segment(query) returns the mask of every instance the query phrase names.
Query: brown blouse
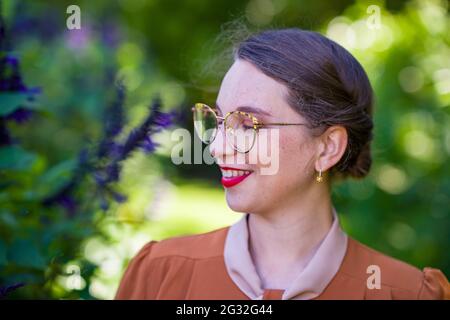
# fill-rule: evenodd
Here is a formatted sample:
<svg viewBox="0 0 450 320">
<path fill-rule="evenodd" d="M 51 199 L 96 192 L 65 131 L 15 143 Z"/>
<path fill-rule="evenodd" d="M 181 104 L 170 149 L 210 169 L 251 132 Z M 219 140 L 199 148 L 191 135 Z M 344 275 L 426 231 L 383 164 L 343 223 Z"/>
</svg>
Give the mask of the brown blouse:
<svg viewBox="0 0 450 320">
<path fill-rule="evenodd" d="M 116 299 L 179 299 L 246 300 L 250 299 L 233 281 L 227 271 L 224 258 L 224 245 L 230 226 L 206 233 L 172 238 L 161 241 L 152 241 L 146 244 L 132 260 L 124 274 L 116 294 Z M 387 256 L 368 247 L 349 237 L 343 260 L 337 272 L 320 294 L 313 299 L 450 299 L 450 285 L 446 277 L 440 270 L 426 267 L 422 271 L 408 264 Z M 370 264 L 380 266 L 381 274 L 381 288 L 369 289 L 367 285 L 367 268 Z M 265 289 L 262 299 L 282 299 L 283 290 L 274 289 Z"/>
</svg>

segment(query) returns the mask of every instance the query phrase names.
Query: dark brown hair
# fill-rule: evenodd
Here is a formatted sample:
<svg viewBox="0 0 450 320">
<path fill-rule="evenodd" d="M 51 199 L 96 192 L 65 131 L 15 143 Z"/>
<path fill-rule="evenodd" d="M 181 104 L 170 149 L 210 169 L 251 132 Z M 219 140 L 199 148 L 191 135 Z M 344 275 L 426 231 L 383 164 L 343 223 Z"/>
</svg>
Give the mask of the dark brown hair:
<svg viewBox="0 0 450 320">
<path fill-rule="evenodd" d="M 372 139 L 373 120 L 372 122 L 373 93 L 369 80 L 364 70 L 357 60 L 345 49 L 340 45 L 316 32 L 306 31 L 296 28 L 268 30 L 250 36 L 236 45 L 234 49 L 234 58 L 245 60 L 252 63 L 265 74 L 287 86 L 289 94 L 287 98 L 289 105 L 309 122 L 311 128 L 321 133 L 333 125 L 340 125 L 346 128 L 348 136 L 348 144 L 342 159 L 329 171 L 333 176 L 361 178 L 367 175 L 370 169 L 371 161 L 370 143 Z"/>
</svg>

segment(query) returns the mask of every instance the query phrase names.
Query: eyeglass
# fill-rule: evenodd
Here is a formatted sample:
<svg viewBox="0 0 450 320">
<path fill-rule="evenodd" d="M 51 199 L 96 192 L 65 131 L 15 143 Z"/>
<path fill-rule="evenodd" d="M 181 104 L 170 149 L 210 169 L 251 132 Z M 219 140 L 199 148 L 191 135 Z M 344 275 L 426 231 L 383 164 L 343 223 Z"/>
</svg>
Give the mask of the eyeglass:
<svg viewBox="0 0 450 320">
<path fill-rule="evenodd" d="M 259 129 L 271 126 L 305 125 L 309 125 L 305 123 L 261 123 L 256 117 L 250 113 L 242 111 L 232 111 L 227 113 L 224 117 L 218 116 L 214 109 L 203 103 L 196 103 L 192 109 L 193 113 L 194 127 L 197 134 L 202 142 L 206 144 L 212 143 L 216 137 L 219 125 L 219 121 L 224 123 L 227 140 L 236 151 L 243 153 L 249 152 L 255 144 L 257 134 Z"/>
</svg>

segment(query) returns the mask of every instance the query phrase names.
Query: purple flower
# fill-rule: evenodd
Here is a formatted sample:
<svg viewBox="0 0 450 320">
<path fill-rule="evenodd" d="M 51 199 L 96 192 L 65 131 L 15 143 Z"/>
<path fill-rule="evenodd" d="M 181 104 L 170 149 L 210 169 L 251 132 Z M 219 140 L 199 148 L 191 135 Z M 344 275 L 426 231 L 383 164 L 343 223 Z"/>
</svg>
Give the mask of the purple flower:
<svg viewBox="0 0 450 320">
<path fill-rule="evenodd" d="M 58 190 L 53 194 L 49 195 L 42 200 L 42 204 L 45 206 L 49 206 L 57 204 L 61 206 L 65 209 L 68 216 L 73 218 L 78 208 L 78 204 L 75 200 L 74 194 L 76 189 L 84 179 L 86 175 L 92 168 L 89 151 L 87 148 L 84 148 L 79 152 L 77 162 L 77 166 L 72 176 L 71 180 L 66 183 L 62 188 Z"/>
<path fill-rule="evenodd" d="M 155 118 L 155 124 L 161 127 L 165 128 L 171 125 L 172 123 L 172 114 L 163 113 L 159 113 Z"/>
<path fill-rule="evenodd" d="M 66 186 L 45 200 L 43 204 L 50 204 L 57 203 L 61 205 L 66 209 L 70 216 L 72 217 L 77 204 L 73 200 L 73 194 L 86 174 L 90 174 L 96 185 L 96 195 L 100 208 L 105 211 L 109 209 L 111 200 L 121 203 L 127 200 L 126 196 L 116 191 L 112 188 L 112 184 L 119 181 L 122 167 L 122 161 L 128 158 L 134 150 L 141 148 L 147 153 L 153 153 L 158 145 L 153 140 L 151 135 L 172 124 L 173 112 L 169 113 L 160 112 L 161 106 L 160 99 L 154 99 L 149 109 L 149 113 L 141 125 L 131 130 L 126 138 L 123 142 L 116 141 L 116 137 L 122 130 L 126 121 L 123 107 L 125 96 L 125 89 L 120 83 L 117 88 L 117 97 L 105 112 L 103 135 L 100 142 L 95 144 L 96 148 L 90 151 L 86 150 L 80 152 L 78 168 L 71 182 Z"/>
<path fill-rule="evenodd" d="M 12 143 L 12 140 L 10 136 L 9 132 L 6 127 L 2 119 L 0 117 L 0 146 L 9 145 Z"/>
<path fill-rule="evenodd" d="M 122 35 L 120 32 L 119 28 L 116 27 L 116 22 L 114 21 L 110 21 L 101 26 L 101 36 L 102 40 L 105 44 L 111 48 L 116 48 L 120 42 Z"/>
<path fill-rule="evenodd" d="M 96 183 L 100 186 L 104 186 L 106 184 L 107 180 L 103 172 L 101 171 L 95 171 L 93 174 L 94 179 Z"/>
<path fill-rule="evenodd" d="M 158 144 L 153 141 L 151 137 L 147 135 L 142 142 L 140 146 L 147 154 L 152 153 L 153 153 L 158 145 Z"/>
<path fill-rule="evenodd" d="M 125 114 L 123 106 L 125 98 L 125 87 L 119 82 L 117 86 L 116 98 L 114 102 L 106 109 L 105 114 L 103 121 L 104 125 L 103 132 L 103 138 L 99 144 L 98 151 L 98 157 L 103 158 L 109 156 L 116 156 L 120 148 L 120 147 L 115 141 L 114 143 L 114 138 L 122 131 L 125 121 Z"/>
<path fill-rule="evenodd" d="M 27 109 L 21 108 L 19 108 L 12 113 L 8 115 L 5 119 L 8 120 L 13 120 L 17 123 L 23 123 L 27 121 L 32 117 L 33 113 L 33 111 Z"/>
<path fill-rule="evenodd" d="M 105 172 L 106 170 L 107 178 L 107 182 L 114 182 L 119 181 L 120 170 L 120 166 L 118 162 L 113 162 L 107 166 Z"/>
<path fill-rule="evenodd" d="M 108 156 L 115 152 L 116 148 L 115 145 L 116 143 L 105 137 L 99 144 L 97 153 L 99 158 L 103 158 Z"/>
<path fill-rule="evenodd" d="M 128 198 L 124 195 L 120 193 L 113 190 L 109 190 L 109 192 L 113 198 L 116 202 L 121 203 L 125 202 L 127 199 Z"/>
<path fill-rule="evenodd" d="M 61 23 L 59 15 L 59 11 L 57 8 L 47 7 L 45 11 L 41 12 L 39 16 L 34 15 L 26 9 L 27 4 L 22 2 L 17 2 L 16 8 L 15 12 L 20 12 L 20 15 L 18 15 L 12 20 L 12 24 L 10 28 L 10 33 L 13 34 L 15 39 L 26 38 L 29 36 L 30 30 L 33 30 L 33 35 L 43 42 L 49 42 L 54 38 L 60 35 L 59 31 Z"/>
<path fill-rule="evenodd" d="M 169 112 L 171 119 L 171 125 L 184 123 L 186 120 L 186 113 L 179 110 L 185 110 L 186 108 L 182 106 L 178 108 L 178 110 L 176 109 Z"/>
<path fill-rule="evenodd" d="M 4 58 L 0 59 L 0 68 L 1 90 L 4 91 L 18 91 L 22 92 L 27 89 L 22 80 L 21 74 L 20 73 L 18 59 L 10 55 L 6 55 Z"/>
<path fill-rule="evenodd" d="M 103 194 L 100 194 L 99 200 L 100 202 L 100 207 L 103 211 L 107 211 L 109 207 L 109 203 L 108 202 Z"/>
<path fill-rule="evenodd" d="M 156 145 L 151 139 L 151 134 L 158 132 L 163 128 L 170 125 L 170 115 L 166 113 L 160 111 L 161 107 L 161 103 L 160 99 L 156 98 L 151 105 L 149 114 L 142 124 L 137 128 L 131 131 L 123 145 L 122 153 L 119 160 L 125 159 L 129 154 L 139 147 L 144 148 L 145 151 L 150 152 L 154 152 Z"/>
<path fill-rule="evenodd" d="M 20 71 L 19 60 L 14 56 L 7 54 L 6 56 L 0 59 L 0 91 L 4 91 L 19 92 L 26 93 L 30 95 L 29 100 L 33 100 L 35 95 L 41 93 L 41 89 L 37 87 L 33 88 L 28 88 L 24 83 L 21 76 Z"/>
<path fill-rule="evenodd" d="M 84 148 L 79 152 L 78 157 L 78 161 L 79 165 L 84 165 L 88 163 L 89 161 L 89 152 L 87 148 Z"/>
<path fill-rule="evenodd" d="M 67 210 L 66 211 L 69 217 L 73 217 L 75 214 L 77 208 L 77 204 L 73 198 L 73 197 L 67 194 L 63 194 L 65 195 L 61 195 L 57 200 L 57 203 Z"/>
<path fill-rule="evenodd" d="M 30 88 L 26 88 L 26 90 L 25 92 L 29 94 L 28 101 L 34 101 L 35 99 L 35 95 L 41 94 L 42 92 L 42 88 L 40 87 L 32 87 Z"/>
<path fill-rule="evenodd" d="M 105 121 L 105 136 L 111 138 L 116 136 L 122 131 L 125 121 L 125 113 L 123 107 L 126 95 L 125 87 L 120 81 L 117 85 L 117 96 L 115 100 L 111 106 L 110 106 L 106 112 Z"/>
<path fill-rule="evenodd" d="M 90 40 L 91 36 L 91 31 L 89 27 L 84 26 L 80 29 L 67 30 L 66 35 L 66 42 L 68 47 L 74 49 L 79 50 L 83 50 L 88 44 Z"/>
<path fill-rule="evenodd" d="M 13 67 L 18 67 L 18 59 L 16 57 L 9 55 L 8 54 L 5 58 L 5 63 L 11 65 Z"/>
<path fill-rule="evenodd" d="M 20 283 L 16 283 L 12 285 L 6 286 L 1 286 L 0 289 L 0 299 L 4 299 L 8 294 L 17 289 L 23 286 L 25 286 L 25 283 L 21 282 Z"/>
</svg>

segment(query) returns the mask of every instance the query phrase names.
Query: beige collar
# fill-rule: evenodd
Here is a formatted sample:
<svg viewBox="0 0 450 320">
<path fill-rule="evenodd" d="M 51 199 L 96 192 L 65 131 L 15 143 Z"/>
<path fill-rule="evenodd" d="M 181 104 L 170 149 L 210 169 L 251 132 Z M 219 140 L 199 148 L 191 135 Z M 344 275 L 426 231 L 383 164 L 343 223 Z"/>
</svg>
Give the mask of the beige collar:
<svg viewBox="0 0 450 320">
<path fill-rule="evenodd" d="M 344 258 L 347 248 L 347 236 L 341 229 L 337 213 L 333 206 L 333 222 L 331 227 L 327 234 L 315 251 L 306 265 L 293 280 L 290 286 L 283 291 L 282 300 L 297 299 L 305 300 L 314 298 L 321 294 L 324 289 L 328 285 L 339 269 Z M 242 218 L 234 224 L 230 226 L 225 242 L 224 253 L 224 258 L 227 271 L 234 283 L 250 298 L 254 300 L 258 300 L 262 299 L 266 290 L 262 288 L 261 281 L 252 260 L 248 246 L 248 218 L 249 214 L 245 214 Z"/>
</svg>

